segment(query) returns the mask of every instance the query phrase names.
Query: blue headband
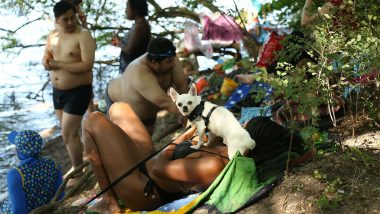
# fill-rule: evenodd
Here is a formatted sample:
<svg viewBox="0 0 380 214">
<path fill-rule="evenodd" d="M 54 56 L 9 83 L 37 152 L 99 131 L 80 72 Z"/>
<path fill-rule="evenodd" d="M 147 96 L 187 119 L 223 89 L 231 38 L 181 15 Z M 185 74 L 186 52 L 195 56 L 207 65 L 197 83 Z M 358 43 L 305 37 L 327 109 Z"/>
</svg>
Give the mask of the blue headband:
<svg viewBox="0 0 380 214">
<path fill-rule="evenodd" d="M 175 56 L 176 54 L 175 49 L 173 50 L 169 50 L 164 53 L 154 53 L 148 52 L 148 57 L 152 59 L 157 59 L 170 58 Z"/>
</svg>

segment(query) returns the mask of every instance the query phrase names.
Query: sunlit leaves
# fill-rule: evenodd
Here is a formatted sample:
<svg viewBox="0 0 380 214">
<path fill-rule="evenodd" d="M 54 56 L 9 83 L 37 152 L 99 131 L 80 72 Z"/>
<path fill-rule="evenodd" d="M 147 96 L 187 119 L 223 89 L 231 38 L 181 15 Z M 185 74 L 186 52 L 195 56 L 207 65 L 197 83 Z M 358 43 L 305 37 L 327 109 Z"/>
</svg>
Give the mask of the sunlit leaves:
<svg viewBox="0 0 380 214">
<path fill-rule="evenodd" d="M 6 51 L 7 49 L 11 49 L 15 46 L 19 45 L 19 41 L 15 38 L 14 39 L 13 34 L 9 33 L 9 34 L 6 35 L 8 36 L 1 37 L 2 42 L 1 46 L 3 51 Z"/>
</svg>

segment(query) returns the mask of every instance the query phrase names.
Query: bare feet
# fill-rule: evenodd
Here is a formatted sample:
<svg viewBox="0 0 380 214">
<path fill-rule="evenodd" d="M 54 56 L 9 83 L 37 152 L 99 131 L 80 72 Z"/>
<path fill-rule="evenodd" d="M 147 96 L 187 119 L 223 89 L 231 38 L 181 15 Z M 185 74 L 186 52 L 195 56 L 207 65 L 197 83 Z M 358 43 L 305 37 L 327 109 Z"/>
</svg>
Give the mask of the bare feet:
<svg viewBox="0 0 380 214">
<path fill-rule="evenodd" d="M 72 175 L 71 174 L 74 170 L 74 168 L 72 168 L 63 176 L 65 180 L 67 177 L 71 177 L 70 178 L 68 181 L 66 185 L 66 188 L 70 188 L 76 185 L 81 177 L 84 173 L 83 170 L 79 170 L 79 171 Z"/>
<path fill-rule="evenodd" d="M 84 173 L 83 170 L 80 170 L 77 172 L 73 175 L 72 174 L 72 178 L 74 178 L 81 177 L 83 174 Z M 65 173 L 63 177 L 65 180 L 69 175 L 70 177 L 70 175 L 74 170 L 74 168 L 72 167 L 68 170 L 69 171 Z"/>
<path fill-rule="evenodd" d="M 87 210 L 87 212 L 95 212 L 103 214 L 110 214 L 121 211 L 120 210 L 120 208 L 115 198 L 112 199 L 107 197 L 103 197 L 102 199 L 93 205 L 89 206 Z"/>
<path fill-rule="evenodd" d="M 66 185 L 66 188 L 72 188 L 73 187 L 79 182 L 80 178 L 81 177 L 73 177 L 75 178 L 71 178 L 70 181 L 69 179 Z"/>
</svg>

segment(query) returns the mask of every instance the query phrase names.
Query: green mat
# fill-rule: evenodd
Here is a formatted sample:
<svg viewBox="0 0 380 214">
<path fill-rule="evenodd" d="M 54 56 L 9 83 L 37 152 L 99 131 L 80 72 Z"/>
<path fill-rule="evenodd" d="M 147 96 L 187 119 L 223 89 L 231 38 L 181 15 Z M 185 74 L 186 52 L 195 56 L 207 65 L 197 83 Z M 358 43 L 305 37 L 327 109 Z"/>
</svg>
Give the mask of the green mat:
<svg viewBox="0 0 380 214">
<path fill-rule="evenodd" d="M 237 153 L 209 188 L 191 203 L 177 211 L 182 213 L 194 211 L 196 209 L 204 206 L 223 213 L 235 212 L 240 209 L 250 204 L 251 200 L 253 202 L 257 193 L 283 176 L 283 173 L 285 169 L 288 153 L 286 152 L 275 158 L 265 162 L 258 167 L 256 167 L 254 160 L 251 158 L 244 157 Z M 295 158 L 299 156 L 296 152 L 290 154 L 291 159 Z"/>
</svg>

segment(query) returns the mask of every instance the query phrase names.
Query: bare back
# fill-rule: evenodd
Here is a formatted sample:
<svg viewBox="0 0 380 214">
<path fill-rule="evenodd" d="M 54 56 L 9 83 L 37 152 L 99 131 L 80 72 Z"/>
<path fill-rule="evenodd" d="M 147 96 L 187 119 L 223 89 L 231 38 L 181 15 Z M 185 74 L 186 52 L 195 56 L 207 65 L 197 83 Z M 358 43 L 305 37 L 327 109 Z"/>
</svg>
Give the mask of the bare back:
<svg viewBox="0 0 380 214">
<path fill-rule="evenodd" d="M 180 85 L 186 84 L 182 69 L 175 68 L 168 72 L 162 73 L 154 73 L 148 64 L 148 60 L 145 54 L 135 60 L 128 66 L 123 74 L 110 82 L 108 89 L 109 97 L 114 101 L 120 101 L 129 103 L 141 120 L 155 118 L 157 113 L 161 109 L 156 103 L 158 103 L 160 99 L 170 99 L 167 93 L 168 89 L 174 85 L 178 87 L 183 87 Z M 176 77 L 181 74 L 180 78 Z"/>
<path fill-rule="evenodd" d="M 78 26 L 76 30 L 72 33 L 64 33 L 57 30 L 50 31 L 47 40 L 44 59 L 56 61 L 60 63 L 60 67 L 49 71 L 50 79 L 54 87 L 58 89 L 65 90 L 84 85 L 88 85 L 92 83 L 92 66 L 94 61 L 95 49 L 96 47 L 95 42 L 88 30 Z"/>
</svg>

